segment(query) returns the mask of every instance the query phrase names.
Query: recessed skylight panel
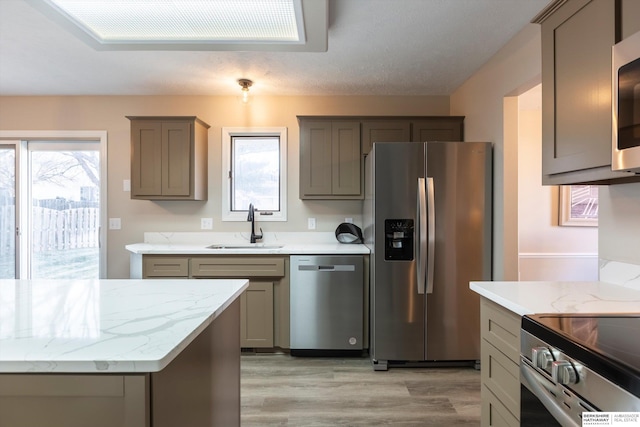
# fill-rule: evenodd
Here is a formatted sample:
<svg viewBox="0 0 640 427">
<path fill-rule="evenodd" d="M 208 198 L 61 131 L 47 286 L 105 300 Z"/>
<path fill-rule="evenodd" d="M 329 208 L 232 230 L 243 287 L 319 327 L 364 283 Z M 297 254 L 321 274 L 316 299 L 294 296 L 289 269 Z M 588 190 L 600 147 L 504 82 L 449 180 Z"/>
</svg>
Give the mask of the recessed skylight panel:
<svg viewBox="0 0 640 427">
<path fill-rule="evenodd" d="M 45 0 L 101 43 L 177 43 L 184 42 L 235 43 L 254 42 L 285 43 L 301 43 L 305 42 L 301 5 L 300 0 L 138 0 L 123 1 L 102 0 Z"/>
</svg>

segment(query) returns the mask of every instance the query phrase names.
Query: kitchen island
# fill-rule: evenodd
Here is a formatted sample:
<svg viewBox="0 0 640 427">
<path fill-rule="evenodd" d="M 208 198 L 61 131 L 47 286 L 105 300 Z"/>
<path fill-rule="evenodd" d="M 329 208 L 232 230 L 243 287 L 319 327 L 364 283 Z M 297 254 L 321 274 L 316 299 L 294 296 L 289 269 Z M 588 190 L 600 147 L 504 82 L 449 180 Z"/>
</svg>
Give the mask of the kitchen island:
<svg viewBox="0 0 640 427">
<path fill-rule="evenodd" d="M 111 426 L 240 426 L 240 392 L 239 297 L 249 284 L 245 279 L 226 280 L 0 280 L 0 426 Z"/>
<path fill-rule="evenodd" d="M 481 296 L 481 397 L 482 401 L 481 426 L 520 426 L 520 356 L 521 322 L 522 316 L 529 314 L 554 313 L 635 313 L 640 312 L 640 291 L 634 288 L 603 282 L 471 282 L 470 288 Z"/>
<path fill-rule="evenodd" d="M 505 281 L 503 282 L 471 282 L 470 288 L 484 298 L 493 302 L 520 316 L 528 314 L 549 313 L 615 313 L 636 312 L 640 311 L 640 291 L 627 287 L 609 283 L 584 281 L 568 282 L 527 282 Z"/>
</svg>

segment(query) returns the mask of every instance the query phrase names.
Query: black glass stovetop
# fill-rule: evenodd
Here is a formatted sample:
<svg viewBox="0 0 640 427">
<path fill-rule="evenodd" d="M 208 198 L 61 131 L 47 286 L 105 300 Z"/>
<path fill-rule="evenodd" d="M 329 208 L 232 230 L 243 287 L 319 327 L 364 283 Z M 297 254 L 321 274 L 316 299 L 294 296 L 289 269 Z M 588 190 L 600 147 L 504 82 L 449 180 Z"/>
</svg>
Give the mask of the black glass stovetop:
<svg viewBox="0 0 640 427">
<path fill-rule="evenodd" d="M 522 329 L 528 332 L 554 347 L 635 395 L 640 397 L 640 313 L 635 314 L 540 314 L 524 316 L 522 322 Z"/>
</svg>

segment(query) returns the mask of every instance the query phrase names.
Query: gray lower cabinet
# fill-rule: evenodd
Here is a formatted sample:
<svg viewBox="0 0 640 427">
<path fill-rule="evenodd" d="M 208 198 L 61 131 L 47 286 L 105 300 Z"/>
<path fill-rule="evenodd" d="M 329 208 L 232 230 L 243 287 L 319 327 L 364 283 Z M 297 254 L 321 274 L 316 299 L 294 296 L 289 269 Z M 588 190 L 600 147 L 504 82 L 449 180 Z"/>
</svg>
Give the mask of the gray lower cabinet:
<svg viewBox="0 0 640 427">
<path fill-rule="evenodd" d="M 246 278 L 250 280 L 248 289 L 242 294 L 240 299 L 241 325 L 240 339 L 242 348 L 289 348 L 289 256 L 249 256 L 229 256 L 225 255 L 209 256 L 143 255 L 143 278 L 154 279 L 188 278 L 194 279 L 217 278 Z"/>
<path fill-rule="evenodd" d="M 269 348 L 274 347 L 274 311 L 273 306 L 274 282 L 259 281 L 251 280 L 248 289 L 241 295 L 241 311 L 243 314 L 241 317 L 241 347 L 250 348 Z"/>
<path fill-rule="evenodd" d="M 169 256 L 159 257 L 153 257 L 145 256 L 143 259 L 143 269 L 145 278 L 152 278 L 156 279 L 167 278 L 189 278 L 189 258 Z"/>
<path fill-rule="evenodd" d="M 36 374 L 3 374 L 0 378 L 0 427 L 26 426 L 79 427 L 91 426 L 100 427 L 142 427 L 149 426 L 150 413 L 147 398 L 149 391 L 149 374 L 144 375 Z"/>
<path fill-rule="evenodd" d="M 612 97 L 611 92 L 611 50 L 613 45 L 621 39 L 622 23 L 640 21 L 640 13 L 637 6 L 612 0 L 565 0 L 554 2 L 534 21 L 541 24 L 542 44 L 542 163 L 543 185 L 588 183 L 593 184 L 604 184 L 637 180 L 632 173 L 611 171 Z M 629 15 L 624 19 L 618 19 L 625 12 L 638 15 L 633 20 Z M 621 3 L 630 7 L 621 10 Z"/>
<path fill-rule="evenodd" d="M 195 278 L 250 278 L 249 288 L 241 295 L 241 348 L 272 348 L 276 346 L 288 349 L 289 343 L 289 322 L 288 303 L 286 314 L 280 310 L 282 294 L 286 293 L 288 299 L 288 257 L 278 256 L 248 256 L 237 256 L 191 257 L 190 262 L 191 266 L 190 277 Z M 276 341 L 276 328 L 280 333 L 283 326 L 287 328 L 286 336 L 278 335 Z"/>
<path fill-rule="evenodd" d="M 519 376 L 520 352 L 520 316 L 500 306 L 485 298 L 481 298 L 481 401 L 481 427 L 496 426 L 503 426 L 518 427 L 520 423 L 520 380 Z"/>
</svg>

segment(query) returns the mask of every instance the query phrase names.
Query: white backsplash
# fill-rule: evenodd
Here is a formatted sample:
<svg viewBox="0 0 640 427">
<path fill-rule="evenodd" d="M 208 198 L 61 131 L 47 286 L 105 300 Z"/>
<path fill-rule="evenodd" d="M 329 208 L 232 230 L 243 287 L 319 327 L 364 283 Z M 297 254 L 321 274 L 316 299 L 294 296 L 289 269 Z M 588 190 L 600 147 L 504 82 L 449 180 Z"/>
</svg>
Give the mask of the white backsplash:
<svg viewBox="0 0 640 427">
<path fill-rule="evenodd" d="M 248 243 L 250 239 L 250 232 L 144 232 L 144 243 L 157 244 L 201 244 L 205 245 L 218 244 L 235 244 Z M 316 244 L 329 243 L 338 243 L 334 232 L 264 232 L 264 236 L 260 243 L 270 244 L 281 243 L 312 243 Z"/>
<path fill-rule="evenodd" d="M 601 258 L 599 261 L 599 281 L 618 285 L 633 289 L 640 290 L 640 265 L 625 263 L 617 261 L 610 261 Z"/>
</svg>

